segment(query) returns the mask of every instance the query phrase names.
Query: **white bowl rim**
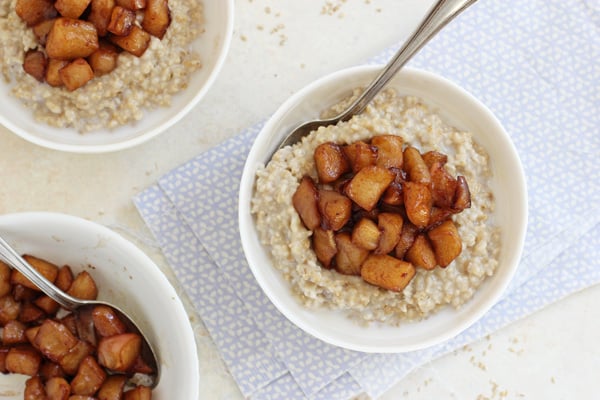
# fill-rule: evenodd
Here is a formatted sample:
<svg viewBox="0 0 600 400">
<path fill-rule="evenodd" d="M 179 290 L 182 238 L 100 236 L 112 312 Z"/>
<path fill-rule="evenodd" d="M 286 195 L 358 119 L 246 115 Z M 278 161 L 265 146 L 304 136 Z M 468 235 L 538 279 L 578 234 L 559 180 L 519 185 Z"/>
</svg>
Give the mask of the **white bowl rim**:
<svg viewBox="0 0 600 400">
<path fill-rule="evenodd" d="M 157 125 L 148 131 L 123 141 L 113 143 L 88 145 L 80 144 L 59 143 L 34 135 L 0 114 L 0 124 L 27 141 L 40 146 L 55 150 L 72 153 L 87 154 L 95 154 L 113 152 L 128 149 L 146 142 L 167 130 L 181 119 L 193 108 L 197 105 L 210 89 L 217 78 L 227 57 L 229 50 L 233 34 L 234 22 L 234 0 L 221 0 L 226 7 L 226 26 L 224 32 L 223 42 L 212 70 L 208 75 L 206 81 L 202 87 L 186 105 L 165 121 Z"/>
<path fill-rule="evenodd" d="M 266 279 L 251 259 L 252 252 L 249 234 L 252 230 L 253 220 L 249 210 L 249 203 L 254 184 L 254 177 L 261 154 L 270 154 L 274 145 L 270 139 L 279 135 L 268 136 L 263 132 L 269 132 L 290 109 L 309 93 L 333 80 L 347 80 L 360 73 L 369 73 L 374 76 L 384 65 L 361 65 L 334 72 L 312 82 L 287 99 L 264 125 L 254 142 L 245 163 L 240 183 L 240 189 L 238 201 L 238 217 L 242 247 L 249 266 L 255 278 L 269 299 L 284 316 L 298 327 L 313 336 L 332 345 L 352 350 L 370 353 L 401 353 L 423 349 L 441 343 L 454 337 L 464 331 L 476 322 L 499 301 L 512 279 L 520 261 L 526 234 L 528 210 L 527 205 L 527 194 L 524 171 L 516 149 L 510 137 L 497 118 L 484 104 L 467 91 L 453 82 L 435 73 L 410 67 L 403 68 L 393 80 L 400 79 L 399 76 L 424 78 L 450 89 L 477 106 L 478 111 L 482 112 L 493 130 L 500 132 L 508 153 L 505 155 L 515 167 L 518 172 L 513 178 L 515 187 L 517 188 L 520 208 L 514 211 L 516 218 L 523 222 L 513 237 L 516 244 L 516 249 L 505 263 L 510 269 L 503 279 L 487 297 L 480 302 L 476 310 L 453 327 L 442 333 L 414 343 L 379 344 L 340 338 L 321 332 L 317 327 L 309 325 L 301 318 L 291 312 L 269 289 Z"/>
<path fill-rule="evenodd" d="M 35 224 L 49 224 L 55 226 L 65 227 L 69 226 L 78 229 L 84 228 L 93 231 L 110 240 L 125 252 L 140 262 L 140 265 L 149 266 L 144 271 L 145 275 L 150 275 L 153 281 L 161 282 L 171 293 L 170 299 L 175 308 L 171 309 L 177 316 L 180 321 L 185 321 L 188 329 L 178 332 L 193 356 L 194 364 L 186 366 L 191 376 L 198 379 L 195 383 L 199 383 L 199 360 L 195 355 L 198 351 L 191 323 L 180 298 L 168 279 L 153 261 L 139 248 L 123 236 L 103 225 L 86 219 L 63 213 L 44 211 L 26 211 L 0 215 L 0 226 L 13 227 L 18 231 L 20 226 L 26 227 Z M 199 394 L 199 385 L 193 384 L 191 398 L 197 398 Z"/>
</svg>

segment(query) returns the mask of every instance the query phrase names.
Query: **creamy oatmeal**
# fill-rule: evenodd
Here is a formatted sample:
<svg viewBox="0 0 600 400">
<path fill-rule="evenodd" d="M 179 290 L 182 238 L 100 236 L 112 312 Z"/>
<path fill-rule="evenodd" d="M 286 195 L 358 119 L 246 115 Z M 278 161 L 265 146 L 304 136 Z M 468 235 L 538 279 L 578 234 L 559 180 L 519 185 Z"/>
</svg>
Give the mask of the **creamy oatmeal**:
<svg viewBox="0 0 600 400">
<path fill-rule="evenodd" d="M 117 68 L 108 74 L 93 79 L 84 86 L 70 93 L 63 87 L 52 87 L 39 82 L 22 70 L 25 52 L 38 46 L 31 28 L 27 27 L 15 12 L 16 0 L 0 0 L 0 67 L 5 81 L 11 85 L 13 95 L 20 99 L 33 113 L 37 121 L 58 127 L 72 127 L 82 132 L 105 128 L 110 129 L 140 120 L 146 110 L 170 105 L 172 95 L 186 88 L 191 74 L 201 67 L 200 55 L 191 50 L 191 42 L 202 33 L 203 6 L 199 0 L 169 0 L 171 23 L 162 40 L 152 36 L 150 46 L 140 58 L 124 52 L 119 55 Z"/>
<path fill-rule="evenodd" d="M 399 97 L 393 90 L 389 89 L 378 95 L 362 114 L 334 126 L 320 128 L 295 145 L 278 151 L 269 164 L 258 171 L 251 208 L 262 243 L 269 248 L 274 264 L 290 283 L 295 294 L 309 307 L 327 307 L 344 310 L 352 317 L 364 321 L 380 321 L 397 325 L 403 321 L 423 318 L 445 305 L 459 307 L 471 298 L 484 280 L 493 274 L 498 264 L 500 234 L 491 216 L 494 208 L 494 197 L 490 186 L 491 176 L 486 152 L 473 139 L 470 133 L 457 130 L 447 124 L 417 97 Z M 349 276 L 321 267 L 311 246 L 311 232 L 303 225 L 291 199 L 303 176 L 317 177 L 313 156 L 316 146 L 326 142 L 347 144 L 382 134 L 400 135 L 405 143 L 416 147 L 423 152 L 435 150 L 448 155 L 446 168 L 452 176 L 463 175 L 469 184 L 472 201 L 471 207 L 456 215 L 453 219 L 458 228 L 463 247 L 461 254 L 446 268 L 436 268 L 430 271 L 418 268 L 415 276 L 401 293 L 382 289 L 364 282 L 359 276 Z M 327 112 L 333 115 L 344 109 L 350 98 Z"/>
</svg>

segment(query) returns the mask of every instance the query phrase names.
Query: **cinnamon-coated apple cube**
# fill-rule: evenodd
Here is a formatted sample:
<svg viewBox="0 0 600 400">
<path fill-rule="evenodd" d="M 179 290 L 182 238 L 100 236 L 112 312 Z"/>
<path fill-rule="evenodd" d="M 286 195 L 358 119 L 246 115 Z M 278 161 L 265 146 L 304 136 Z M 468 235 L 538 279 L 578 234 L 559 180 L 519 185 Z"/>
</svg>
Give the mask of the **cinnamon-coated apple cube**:
<svg viewBox="0 0 600 400">
<path fill-rule="evenodd" d="M 430 169 L 435 163 L 439 163 L 442 167 L 446 164 L 447 160 L 447 155 L 444 154 L 436 151 L 429 151 L 421 155 L 423 159 L 423 160 L 428 168 Z"/>
<path fill-rule="evenodd" d="M 54 87 L 58 87 L 63 85 L 62 79 L 60 76 L 59 71 L 69 63 L 68 61 L 64 60 L 53 59 L 49 59 L 48 66 L 46 70 L 46 74 L 45 79 L 48 84 Z"/>
<path fill-rule="evenodd" d="M 301 180 L 299 185 L 292 197 L 292 203 L 301 220 L 306 228 L 310 230 L 313 230 L 321 225 L 321 216 L 318 207 L 318 191 L 314 182 L 310 176 L 304 176 Z"/>
<path fill-rule="evenodd" d="M 427 233 L 433 247 L 437 264 L 444 268 L 450 264 L 462 251 L 462 243 L 456 226 L 452 220 L 447 220 Z"/>
<path fill-rule="evenodd" d="M 162 39 L 168 28 L 171 21 L 169 9 L 167 0 L 147 0 L 147 4 L 142 22 L 143 29 L 152 35 L 161 39 Z"/>
<path fill-rule="evenodd" d="M 446 209 L 453 206 L 455 192 L 457 185 L 457 181 L 446 170 L 441 163 L 436 162 L 430 167 L 431 183 L 431 189 L 433 204 L 438 207 Z"/>
<path fill-rule="evenodd" d="M 126 51 L 138 57 L 141 57 L 149 46 L 151 38 L 150 34 L 145 31 L 141 28 L 134 24 L 129 34 L 125 36 L 121 36 L 111 35 L 109 37 L 112 42 Z"/>
<path fill-rule="evenodd" d="M 67 264 L 59 268 L 55 283 L 56 286 L 63 291 L 67 292 L 70 288 L 74 279 L 74 277 L 71 269 Z"/>
<path fill-rule="evenodd" d="M 352 242 L 361 247 L 367 250 L 375 250 L 378 246 L 381 236 L 381 232 L 379 228 L 376 223 L 372 220 L 368 218 L 361 218 L 354 226 L 351 234 L 352 238 Z"/>
<path fill-rule="evenodd" d="M 418 228 L 409 221 L 404 221 L 401 232 L 399 240 L 394 251 L 395 257 L 399 259 L 404 259 L 407 251 L 412 245 L 418 233 Z"/>
<path fill-rule="evenodd" d="M 336 244 L 338 251 L 335 257 L 336 262 L 335 269 L 339 272 L 346 275 L 360 275 L 361 267 L 364 261 L 369 256 L 369 252 L 368 250 L 353 243 L 350 233 L 344 232 L 339 232 L 335 237 Z"/>
<path fill-rule="evenodd" d="M 377 148 L 377 157 L 376 164 L 385 168 L 402 168 L 403 162 L 403 141 L 402 137 L 394 135 L 379 135 L 372 138 L 371 144 Z"/>
<path fill-rule="evenodd" d="M 107 374 L 104 370 L 98 363 L 95 358 L 91 356 L 87 356 L 82 360 L 76 375 L 71 382 L 71 393 L 76 395 L 93 396 L 99 389 L 107 378 Z"/>
<path fill-rule="evenodd" d="M 97 396 L 99 400 L 122 400 L 123 396 L 123 393 L 127 379 L 126 375 L 109 375 L 98 391 Z"/>
<path fill-rule="evenodd" d="M 91 0 L 56 0 L 55 7 L 61 16 L 65 17 L 72 18 L 76 19 L 80 17 L 89 5 Z"/>
<path fill-rule="evenodd" d="M 58 303 L 47 295 L 42 295 L 34 300 L 34 304 L 47 315 L 52 315 L 56 313 L 60 307 Z"/>
<path fill-rule="evenodd" d="M 74 297 L 85 300 L 95 300 L 98 294 L 98 290 L 94 280 L 91 276 L 87 271 L 81 271 L 76 277 L 72 283 L 67 293 Z"/>
<path fill-rule="evenodd" d="M 28 50 L 25 55 L 23 64 L 23 68 L 25 72 L 33 77 L 38 81 L 43 82 L 45 75 L 48 62 L 47 58 L 42 51 L 32 50 Z"/>
<path fill-rule="evenodd" d="M 400 214 L 390 213 L 380 213 L 378 217 L 378 225 L 379 229 L 382 233 L 378 246 L 375 250 L 375 254 L 387 254 L 393 251 L 398 243 L 399 242 L 404 220 Z"/>
<path fill-rule="evenodd" d="M 26 324 L 30 324 L 41 320 L 46 317 L 46 313 L 34 304 L 30 302 L 23 302 L 19 315 L 18 320 Z"/>
<path fill-rule="evenodd" d="M 71 387 L 67 380 L 62 377 L 52 377 L 47 380 L 45 384 L 45 388 L 47 395 L 48 400 L 68 400 L 71 392 Z"/>
<path fill-rule="evenodd" d="M 43 382 L 39 376 L 32 376 L 25 381 L 25 386 L 23 396 L 23 400 L 44 400 L 48 399 L 46 391 Z"/>
<path fill-rule="evenodd" d="M 94 352 L 94 348 L 91 344 L 86 341 L 82 340 L 78 340 L 77 344 L 70 349 L 60 360 L 58 364 L 64 372 L 70 375 L 75 375 L 77 372 L 81 363 L 86 357 L 90 355 Z"/>
<path fill-rule="evenodd" d="M 431 191 L 427 185 L 413 182 L 406 182 L 403 184 L 404 204 L 408 219 L 415 225 L 420 228 L 427 227 L 430 218 L 432 206 L 432 198 Z"/>
<path fill-rule="evenodd" d="M 39 371 L 39 375 L 45 383 L 50 379 L 56 377 L 66 377 L 64 372 L 59 365 L 55 363 L 45 359 L 40 367 Z"/>
<path fill-rule="evenodd" d="M 92 23 L 87 21 L 63 17 L 56 19 L 47 37 L 46 48 L 46 52 L 49 58 L 65 60 L 70 60 L 87 57 L 97 49 L 99 45 L 97 32 L 95 27 Z"/>
<path fill-rule="evenodd" d="M 136 15 L 134 11 L 127 9 L 117 5 L 113 9 L 111 14 L 111 18 L 107 27 L 106 26 L 107 31 L 119 36 L 125 36 L 129 34 L 132 29 L 136 19 Z"/>
<path fill-rule="evenodd" d="M 101 336 L 111 336 L 124 333 L 128 330 L 125 325 L 115 310 L 109 306 L 99 305 L 92 310 L 92 320 L 97 333 Z"/>
<path fill-rule="evenodd" d="M 127 372 L 133 365 L 135 361 L 140 354 L 142 340 L 140 335 L 133 333 L 126 333 L 100 339 L 97 350 L 98 362 L 103 366 L 113 371 L 122 372 Z"/>
<path fill-rule="evenodd" d="M 330 268 L 331 262 L 333 258 L 337 252 L 336 241 L 335 243 L 334 232 L 331 230 L 325 230 L 319 227 L 314 229 L 312 240 L 313 248 L 315 252 L 317 258 L 325 268 Z"/>
<path fill-rule="evenodd" d="M 29 26 L 35 25 L 45 20 L 55 18 L 57 14 L 53 0 L 16 0 L 15 10 L 16 14 Z"/>
<path fill-rule="evenodd" d="M 415 268 L 411 263 L 403 261 L 388 255 L 382 255 L 370 254 L 363 264 L 361 271 L 361 277 L 367 282 L 371 284 L 385 289 L 400 292 L 408 285 L 415 274 Z"/>
<path fill-rule="evenodd" d="M 460 212 L 467 208 L 471 208 L 471 196 L 469 187 L 467 182 L 464 176 L 457 176 L 457 185 L 456 189 L 452 208 L 454 212 Z"/>
<path fill-rule="evenodd" d="M 388 169 L 378 166 L 372 165 L 362 169 L 356 174 L 345 188 L 345 192 L 349 198 L 362 208 L 368 211 L 372 210 L 376 205 L 380 198 L 387 188 L 395 178 L 395 174 Z"/>
<path fill-rule="evenodd" d="M 409 181 L 429 185 L 431 182 L 431 178 L 429 170 L 420 153 L 417 149 L 411 146 L 407 146 L 404 151 L 403 155 L 404 165 L 404 169 L 407 173 L 407 177 Z"/>
<path fill-rule="evenodd" d="M 112 15 L 112 11 L 116 4 L 115 0 L 91 0 L 90 13 L 87 19 L 90 22 L 96 27 L 97 33 L 100 37 L 106 36 L 107 32 L 107 27 L 110 21 Z"/>
<path fill-rule="evenodd" d="M 35 36 L 38 43 L 42 45 L 46 45 L 47 37 L 54 23 L 55 19 L 44 20 L 38 23 L 31 28 Z"/>
<path fill-rule="evenodd" d="M 25 324 L 17 320 L 13 320 L 8 322 L 2 329 L 2 345 L 11 345 L 23 343 L 28 343 L 27 338 L 25 334 L 26 328 Z"/>
<path fill-rule="evenodd" d="M 320 189 L 318 192 L 318 206 L 322 219 L 322 224 L 323 228 L 338 231 L 349 221 L 352 211 L 352 203 L 350 199 L 344 195 L 336 191 L 325 189 Z"/>
<path fill-rule="evenodd" d="M 11 347 L 6 356 L 5 363 L 6 370 L 11 373 L 15 373 L 33 376 L 37 375 L 42 359 L 41 354 L 32 347 L 28 345 L 21 345 L 17 347 Z"/>
<path fill-rule="evenodd" d="M 44 356 L 55 362 L 59 362 L 79 341 L 65 325 L 50 319 L 46 319 L 41 325 L 34 339 L 33 344 Z"/>
<path fill-rule="evenodd" d="M 138 386 L 124 393 L 124 399 L 122 400 L 151 400 L 152 396 L 152 392 L 151 389 L 145 386 Z"/>
<path fill-rule="evenodd" d="M 435 268 L 437 264 L 434 251 L 431 244 L 427 238 L 424 234 L 419 234 L 415 239 L 414 243 L 408 250 L 406 254 L 405 259 L 410 262 L 415 266 L 423 268 L 427 270 L 431 270 Z"/>
<path fill-rule="evenodd" d="M 100 76 L 108 73 L 112 71 L 116 68 L 117 64 L 118 56 L 118 52 L 116 48 L 110 44 L 101 42 L 99 48 L 87 58 L 88 63 L 94 72 L 95 76 Z"/>
<path fill-rule="evenodd" d="M 342 149 L 349 162 L 353 172 L 356 173 L 365 167 L 375 165 L 377 160 L 377 148 L 362 141 L 357 141 L 342 147 Z"/>
<path fill-rule="evenodd" d="M 20 311 L 21 307 L 21 303 L 15 300 L 13 296 L 10 293 L 0 298 L 0 326 L 3 326 L 10 321 L 18 318 Z"/>
<path fill-rule="evenodd" d="M 314 152 L 314 160 L 319 182 L 322 183 L 330 183 L 335 181 L 350 169 L 349 164 L 339 145 L 331 142 L 327 142 L 317 146 Z"/>
<path fill-rule="evenodd" d="M 73 91 L 83 86 L 94 77 L 93 71 L 87 61 L 82 58 L 77 58 L 59 70 L 59 75 L 67 90 Z"/>
</svg>

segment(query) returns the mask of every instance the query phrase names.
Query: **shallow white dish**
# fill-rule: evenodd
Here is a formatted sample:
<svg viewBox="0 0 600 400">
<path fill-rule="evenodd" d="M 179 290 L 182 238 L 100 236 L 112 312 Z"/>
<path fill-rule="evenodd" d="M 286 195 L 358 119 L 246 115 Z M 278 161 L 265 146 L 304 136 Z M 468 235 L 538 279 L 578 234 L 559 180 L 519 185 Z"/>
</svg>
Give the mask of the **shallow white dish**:
<svg viewBox="0 0 600 400">
<path fill-rule="evenodd" d="M 171 106 L 145 110 L 142 120 L 111 130 L 106 129 L 93 131 L 83 134 L 74 129 L 55 128 L 43 123 L 36 122 L 31 111 L 22 104 L 20 100 L 10 94 L 11 85 L 0 79 L 0 96 L 2 104 L 0 108 L 0 123 L 21 137 L 38 145 L 57 150 L 80 153 L 100 153 L 121 150 L 143 143 L 168 129 L 190 111 L 206 94 L 216 79 L 222 67 L 229 49 L 233 30 L 234 0 L 202 0 L 205 30 L 193 44 L 193 49 L 201 55 L 203 67 L 193 73 L 187 88 L 173 96 Z"/>
<path fill-rule="evenodd" d="M 318 117 L 322 111 L 351 94 L 353 88 L 368 84 L 380 70 L 381 66 L 362 66 L 336 72 L 309 85 L 288 99 L 265 125 L 259 134 L 248 156 L 241 180 L 239 203 L 239 220 L 242 245 L 249 265 L 260 286 L 278 309 L 291 321 L 303 330 L 328 343 L 353 350 L 368 352 L 404 352 L 424 348 L 444 341 L 460 333 L 479 319 L 497 302 L 516 271 L 524 243 L 527 220 L 527 197 L 523 168 L 509 136 L 495 117 L 484 105 L 467 92 L 451 82 L 434 74 L 414 69 L 403 69 L 388 85 L 402 95 L 413 95 L 421 98 L 450 124 L 473 133 L 476 141 L 489 152 L 493 177 L 492 188 L 496 196 L 496 209 L 494 217 L 502 229 L 502 245 L 499 265 L 496 274 L 481 285 L 474 297 L 459 310 L 446 307 L 425 320 L 396 327 L 377 324 L 363 326 L 345 316 L 339 311 L 323 309 L 314 310 L 303 306 L 292 294 L 289 284 L 272 265 L 267 250 L 260 244 L 250 208 L 256 169 L 265 163 L 282 138 L 299 123 Z"/>
<path fill-rule="evenodd" d="M 79 218 L 62 214 L 34 212 L 0 215 L 0 233 L 18 252 L 31 254 L 59 265 L 70 265 L 74 273 L 87 269 L 98 285 L 100 298 L 120 306 L 133 317 L 154 345 L 161 363 L 161 374 L 159 383 L 153 392 L 153 400 L 180 399 L 197 399 L 199 391 L 199 364 L 194 336 L 187 314 L 176 292 L 165 276 L 145 254 L 133 244 L 111 230 L 98 224 Z M 10 400 L 22 399 L 26 376 L 14 375 L 0 375 L 0 398 Z"/>
</svg>

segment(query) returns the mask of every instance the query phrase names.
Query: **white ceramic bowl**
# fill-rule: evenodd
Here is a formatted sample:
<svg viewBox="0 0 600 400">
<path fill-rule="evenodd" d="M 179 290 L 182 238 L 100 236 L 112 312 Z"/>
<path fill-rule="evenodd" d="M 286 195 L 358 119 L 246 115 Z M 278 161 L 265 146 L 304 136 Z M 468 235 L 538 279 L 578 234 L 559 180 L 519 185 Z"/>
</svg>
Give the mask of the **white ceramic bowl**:
<svg viewBox="0 0 600 400">
<path fill-rule="evenodd" d="M 142 119 L 133 124 L 128 124 L 113 130 L 103 129 L 81 134 L 75 129 L 63 129 L 36 122 L 31 111 L 24 106 L 21 101 L 10 94 L 11 85 L 0 79 L 0 96 L 2 105 L 0 109 L 0 123 L 21 137 L 35 144 L 57 150 L 80 153 L 100 153 L 121 150 L 143 143 L 168 129 L 185 115 L 205 96 L 221 69 L 229 49 L 233 30 L 234 8 L 234 0 L 202 0 L 205 23 L 205 31 L 191 46 L 202 56 L 202 68 L 193 74 L 187 88 L 173 96 L 171 106 L 157 108 L 150 111 L 146 110 Z"/>
<path fill-rule="evenodd" d="M 34 212 L 0 215 L 0 233 L 18 252 L 31 254 L 48 260 L 58 265 L 70 265 L 74 273 L 87 269 L 95 280 L 99 289 L 99 298 L 120 306 L 134 318 L 156 349 L 161 365 L 161 375 L 159 383 L 153 392 L 153 399 L 159 400 L 176 399 L 197 399 L 199 390 L 199 364 L 193 332 L 186 312 L 176 292 L 165 276 L 151 260 L 133 244 L 111 230 L 98 224 L 79 218 L 62 214 Z M 0 397 L 8 399 L 22 399 L 24 384 L 24 376 L 13 375 L 0 375 Z"/>
<path fill-rule="evenodd" d="M 307 332 L 328 343 L 350 349 L 368 352 L 404 352 L 431 346 L 457 335 L 483 316 L 498 300 L 510 281 L 518 265 L 524 241 L 527 219 L 527 200 L 524 173 L 514 146 L 499 122 L 485 106 L 460 87 L 434 74 L 414 69 L 403 69 L 388 85 L 402 95 L 414 95 L 420 97 L 453 126 L 474 133 L 476 140 L 488 151 L 494 177 L 492 185 L 496 198 L 495 218 L 502 230 L 502 243 L 500 261 L 495 275 L 484 282 L 472 299 L 458 310 L 446 307 L 425 320 L 396 327 L 374 324 L 365 327 L 346 317 L 341 312 L 323 309 L 315 310 L 304 307 L 291 293 L 290 285 L 273 266 L 268 253 L 259 241 L 250 209 L 255 173 L 259 165 L 264 164 L 283 136 L 301 122 L 317 117 L 325 109 L 351 94 L 352 89 L 369 83 L 380 70 L 380 66 L 363 66 L 339 71 L 314 82 L 288 99 L 270 119 L 259 134 L 249 154 L 241 180 L 239 203 L 239 220 L 242 245 L 251 270 L 267 296 L 288 319 Z"/>
</svg>

